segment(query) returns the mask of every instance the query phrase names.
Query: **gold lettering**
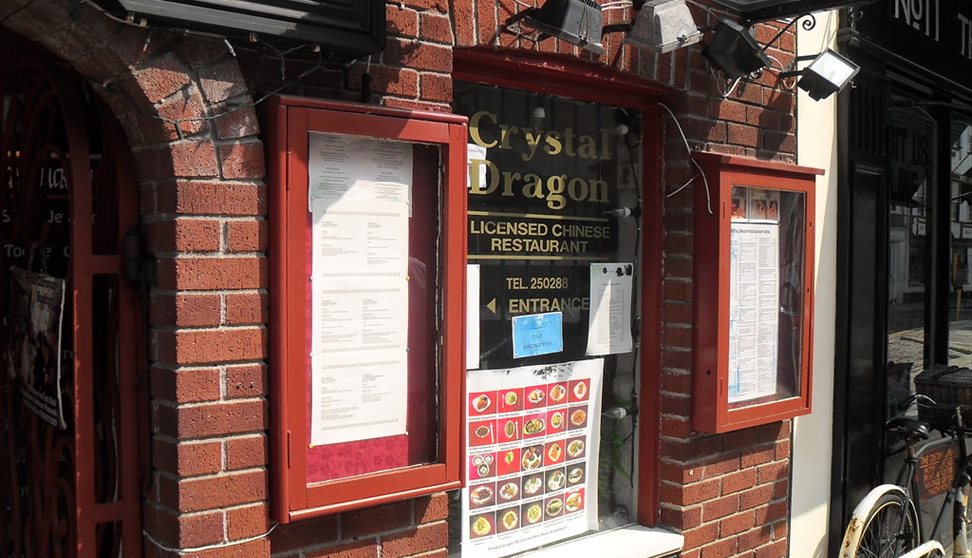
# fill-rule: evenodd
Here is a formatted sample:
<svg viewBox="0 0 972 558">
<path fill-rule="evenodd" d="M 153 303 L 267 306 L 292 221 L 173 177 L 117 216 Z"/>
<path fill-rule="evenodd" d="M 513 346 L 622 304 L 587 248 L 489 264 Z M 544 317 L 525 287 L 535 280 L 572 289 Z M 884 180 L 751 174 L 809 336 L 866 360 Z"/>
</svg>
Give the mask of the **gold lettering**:
<svg viewBox="0 0 972 558">
<path fill-rule="evenodd" d="M 598 159 L 597 147 L 597 143 L 593 137 L 588 135 L 582 135 L 579 137 L 580 145 L 578 149 L 578 154 L 581 158 L 592 159 Z"/>
<path fill-rule="evenodd" d="M 472 159 L 470 162 L 470 194 L 485 195 L 494 192 L 498 186 L 499 182 L 499 171 L 496 165 L 490 161 L 486 160 Z M 487 179 L 489 186 L 484 189 L 479 180 L 480 174 L 480 166 L 485 166 L 487 171 Z"/>
<path fill-rule="evenodd" d="M 557 155 L 563 151 L 563 144 L 561 141 L 559 132 L 551 131 L 546 136 L 546 141 L 545 150 L 550 155 Z"/>
<path fill-rule="evenodd" d="M 548 209 L 559 210 L 564 208 L 566 204 L 566 198 L 562 195 L 565 189 L 566 183 L 566 175 L 550 176 L 547 181 L 548 195 L 546 196 Z"/>
<path fill-rule="evenodd" d="M 492 124 L 495 125 L 497 120 L 495 115 L 486 111 L 478 111 L 470 118 L 469 129 L 470 136 L 476 144 L 482 147 L 488 148 L 496 146 L 498 142 L 495 140 L 488 142 L 483 139 L 480 132 L 480 123 L 483 118 L 488 117 Z"/>
</svg>

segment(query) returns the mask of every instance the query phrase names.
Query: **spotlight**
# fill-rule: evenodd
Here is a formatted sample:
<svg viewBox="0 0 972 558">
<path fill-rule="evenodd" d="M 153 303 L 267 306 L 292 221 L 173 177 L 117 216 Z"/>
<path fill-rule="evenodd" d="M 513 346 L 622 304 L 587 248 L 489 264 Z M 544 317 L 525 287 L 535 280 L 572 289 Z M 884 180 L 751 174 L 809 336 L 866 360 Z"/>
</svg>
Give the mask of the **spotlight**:
<svg viewBox="0 0 972 558">
<path fill-rule="evenodd" d="M 746 28 L 731 20 L 723 19 L 717 24 L 714 36 L 711 41 L 703 51 L 703 55 L 708 59 L 711 64 L 720 70 L 730 79 L 735 79 L 769 66 L 770 62 L 768 55 L 761 49 L 755 38 L 753 28 Z"/>
<path fill-rule="evenodd" d="M 780 74 L 781 79 L 798 75 L 802 76 L 797 84 L 799 88 L 805 90 L 812 99 L 819 100 L 829 97 L 833 93 L 841 91 L 859 71 L 860 67 L 848 59 L 829 49 L 826 49 L 814 58 L 808 67 L 799 71 L 784 72 Z"/>
<path fill-rule="evenodd" d="M 593 0 L 547 0 L 540 8 L 530 8 L 525 11 L 524 24 L 539 30 L 544 34 L 564 40 L 600 55 L 605 52 L 601 39 L 603 20 L 601 6 Z"/>
<path fill-rule="evenodd" d="M 698 28 L 690 11 L 684 0 L 650 0 L 644 4 L 638 14 L 632 29 L 625 42 L 644 48 L 664 53 L 697 43 L 701 40 L 702 34 Z"/>
</svg>

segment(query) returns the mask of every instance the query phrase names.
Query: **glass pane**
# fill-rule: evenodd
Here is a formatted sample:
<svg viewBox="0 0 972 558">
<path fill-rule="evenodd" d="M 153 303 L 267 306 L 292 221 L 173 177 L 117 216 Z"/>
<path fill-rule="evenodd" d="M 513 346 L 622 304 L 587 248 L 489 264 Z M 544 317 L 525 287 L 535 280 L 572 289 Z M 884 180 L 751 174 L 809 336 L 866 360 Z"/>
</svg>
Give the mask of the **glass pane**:
<svg viewBox="0 0 972 558">
<path fill-rule="evenodd" d="M 800 395 L 803 327 L 806 227 L 806 197 L 803 193 L 738 186 L 732 187 L 732 217 L 730 246 L 729 373 L 728 403 L 730 408 L 739 408 Z"/>
<path fill-rule="evenodd" d="M 311 132 L 311 152 L 319 155 L 320 165 L 311 164 L 307 267 L 313 274 L 305 284 L 312 311 L 307 321 L 313 332 L 309 350 L 307 407 L 311 445 L 307 454 L 307 477 L 310 484 L 440 461 L 437 387 L 440 373 L 439 334 L 431 331 L 441 320 L 440 213 L 440 148 L 435 146 L 319 132 Z M 355 438 L 354 431 L 369 431 L 369 438 Z"/>
<path fill-rule="evenodd" d="M 112 275 L 94 275 L 92 285 L 92 383 L 94 420 L 90 434 L 95 443 L 95 495 L 97 503 L 115 502 L 123 499 L 121 476 L 122 465 L 120 451 L 121 414 L 119 345 L 122 341 L 119 328 L 118 285 L 119 277 Z"/>
<path fill-rule="evenodd" d="M 950 208 L 951 230 L 951 249 L 950 272 L 948 364 L 965 367 L 972 367 L 972 264 L 972 189 L 972 120 L 966 118 L 952 121 L 950 137 L 951 203 Z"/>
<path fill-rule="evenodd" d="M 479 267 L 479 366 L 471 366 L 470 381 L 491 375 L 515 378 L 518 369 L 534 366 L 551 369 L 590 359 L 588 334 L 597 301 L 592 301 L 592 269 L 603 263 L 622 263 L 609 271 L 633 275 L 630 309 L 637 316 L 640 255 L 638 214 L 619 218 L 608 213 L 615 208 L 639 208 L 642 164 L 639 114 L 616 107 L 484 85 L 456 82 L 455 91 L 456 112 L 470 117 L 470 183 L 468 230 L 469 263 Z M 471 526 L 462 524 L 459 500 L 454 503 L 451 532 L 457 537 L 470 528 L 476 537 L 530 538 L 531 533 L 547 535 L 548 514 L 561 512 L 551 501 L 567 490 L 563 506 L 568 513 L 577 507 L 570 497 L 571 487 L 588 476 L 594 479 L 586 496 L 589 508 L 596 496 L 598 529 L 631 523 L 635 517 L 636 432 L 630 411 L 637 407 L 637 354 L 630 349 L 603 356 L 603 381 L 600 404 L 604 417 L 589 419 L 599 440 L 599 451 L 591 457 L 599 471 L 596 478 L 570 462 L 565 469 L 545 457 L 539 469 L 547 476 L 542 484 L 533 480 L 532 459 L 520 460 L 530 473 L 482 481 L 486 489 L 470 490 L 470 508 L 487 518 Z M 518 356 L 514 349 L 513 319 L 550 313 L 560 314 L 562 321 L 562 350 L 541 354 Z M 545 444 L 558 444 L 558 401 L 549 394 L 550 415 L 546 417 Z M 501 384 L 480 401 L 484 404 L 517 389 L 513 384 Z M 503 497 L 516 492 L 519 510 L 515 515 Z M 500 427 L 521 417 L 513 413 L 500 419 Z M 569 462 L 574 448 L 568 435 L 565 450 Z M 510 452 L 504 445 L 496 458 L 504 458 Z M 488 503 L 494 492 L 499 492 L 494 508 Z M 524 411 L 523 419 L 533 425 L 532 415 Z M 520 489 L 503 491 L 511 481 Z M 527 443 L 514 451 L 533 451 Z M 495 431 L 484 425 L 483 432 L 489 437 Z M 556 481 L 566 475 L 566 489 Z M 571 406 L 567 421 L 574 417 L 575 407 Z M 488 472 L 489 464 L 477 464 Z M 523 394 L 536 390 L 532 385 Z"/>
<path fill-rule="evenodd" d="M 889 116 L 889 149 L 888 282 L 887 417 L 896 414 L 895 406 L 914 391 L 913 378 L 924 369 L 927 263 L 926 259 L 929 249 L 930 210 L 928 194 L 932 186 L 932 151 L 934 143 L 934 123 L 924 111 L 915 108 L 893 109 Z"/>
</svg>

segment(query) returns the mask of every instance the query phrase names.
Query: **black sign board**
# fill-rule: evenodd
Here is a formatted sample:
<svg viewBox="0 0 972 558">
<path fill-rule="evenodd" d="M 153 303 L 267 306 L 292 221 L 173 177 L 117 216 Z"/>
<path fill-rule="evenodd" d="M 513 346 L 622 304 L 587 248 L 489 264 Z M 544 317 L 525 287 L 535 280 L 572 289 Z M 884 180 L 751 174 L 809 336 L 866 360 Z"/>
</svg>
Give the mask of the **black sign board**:
<svg viewBox="0 0 972 558">
<path fill-rule="evenodd" d="M 860 16 L 853 19 L 853 30 L 857 36 L 910 62 L 967 89 L 972 89 L 972 3 L 949 0 L 890 0 L 863 7 Z"/>
<path fill-rule="evenodd" d="M 586 356 L 590 302 L 590 267 L 598 262 L 631 261 L 631 254 L 619 255 L 618 221 L 606 212 L 619 206 L 619 185 L 626 180 L 633 185 L 632 168 L 625 164 L 625 138 L 617 133 L 617 108 L 486 86 L 458 83 L 455 96 L 456 112 L 470 117 L 470 178 L 468 202 L 468 262 L 480 265 L 480 368 L 497 368 L 578 360 Z M 563 319 L 563 352 L 514 360 L 512 356 L 512 317 L 561 311 Z"/>
<path fill-rule="evenodd" d="M 152 16 L 172 22 L 175 26 L 195 29 L 212 30 L 230 34 L 242 34 L 253 33 L 319 44 L 328 51 L 357 56 L 376 53 L 384 48 L 386 31 L 385 0 L 277 0 L 270 2 L 253 0 L 119 0 L 123 8 L 130 12 Z"/>
</svg>

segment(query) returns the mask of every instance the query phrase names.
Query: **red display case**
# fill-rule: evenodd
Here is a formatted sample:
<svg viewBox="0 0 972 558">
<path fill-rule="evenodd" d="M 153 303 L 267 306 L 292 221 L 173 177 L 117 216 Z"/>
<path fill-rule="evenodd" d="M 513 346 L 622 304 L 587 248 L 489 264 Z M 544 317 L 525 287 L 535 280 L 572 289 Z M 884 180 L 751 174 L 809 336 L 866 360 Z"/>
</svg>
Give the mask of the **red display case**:
<svg viewBox="0 0 972 558">
<path fill-rule="evenodd" d="M 694 324 L 693 427 L 696 431 L 719 433 L 769 423 L 811 412 L 815 177 L 824 171 L 787 164 L 709 153 L 693 154 L 708 179 L 707 187 L 697 181 L 694 244 Z"/>
<path fill-rule="evenodd" d="M 457 488 L 461 485 L 461 421 L 464 372 L 464 338 L 466 117 L 288 97 L 276 97 L 269 102 L 262 119 L 269 136 L 270 246 L 272 461 L 273 517 L 286 522 Z M 401 271 L 384 280 L 380 275 L 397 261 Z M 375 351 L 392 358 L 384 361 L 367 356 Z M 366 293 L 370 281 L 379 287 Z M 337 317 L 348 324 L 335 327 Z"/>
</svg>

